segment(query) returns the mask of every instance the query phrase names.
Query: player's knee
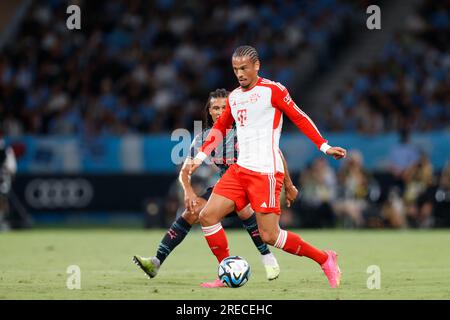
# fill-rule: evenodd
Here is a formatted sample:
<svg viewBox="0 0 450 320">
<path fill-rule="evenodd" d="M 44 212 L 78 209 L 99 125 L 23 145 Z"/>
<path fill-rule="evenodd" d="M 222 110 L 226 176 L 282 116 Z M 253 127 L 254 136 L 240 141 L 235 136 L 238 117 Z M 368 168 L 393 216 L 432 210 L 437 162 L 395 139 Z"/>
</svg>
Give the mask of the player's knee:
<svg viewBox="0 0 450 320">
<path fill-rule="evenodd" d="M 193 212 L 195 213 L 191 213 L 187 211 L 184 211 L 182 215 L 185 220 L 191 225 L 195 224 L 199 222 L 199 216 L 200 210 L 196 211 Z"/>
<path fill-rule="evenodd" d="M 250 206 L 248 206 L 243 209 L 237 212 L 238 215 L 241 220 L 246 220 L 250 218 L 254 213 L 254 212 Z"/>
<path fill-rule="evenodd" d="M 203 208 L 205 209 L 202 209 L 199 216 L 199 220 L 202 226 L 211 226 L 216 224 L 220 222 L 221 220 L 221 218 L 217 216 L 217 214 L 214 209 L 210 210 Z"/>
<path fill-rule="evenodd" d="M 209 213 L 208 215 L 208 210 L 204 208 L 204 209 L 201 210 L 199 214 L 199 220 L 202 225 L 210 225 L 212 219 L 211 218 Z"/>
<path fill-rule="evenodd" d="M 259 232 L 260 236 L 263 241 L 264 242 L 270 245 L 274 245 L 276 242 L 278 236 L 277 232 L 271 230 L 267 230 L 262 228 L 259 228 Z"/>
</svg>

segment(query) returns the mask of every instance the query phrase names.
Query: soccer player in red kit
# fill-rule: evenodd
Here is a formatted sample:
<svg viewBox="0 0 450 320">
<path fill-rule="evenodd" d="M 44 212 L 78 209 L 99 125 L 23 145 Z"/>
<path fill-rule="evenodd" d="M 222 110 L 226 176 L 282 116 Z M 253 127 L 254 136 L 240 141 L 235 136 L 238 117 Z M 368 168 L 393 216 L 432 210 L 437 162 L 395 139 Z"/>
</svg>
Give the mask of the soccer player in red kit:
<svg viewBox="0 0 450 320">
<path fill-rule="evenodd" d="M 260 63 L 257 51 L 252 46 L 241 46 L 236 49 L 232 57 L 232 66 L 240 86 L 229 95 L 226 108 L 212 129 L 191 165 L 191 173 L 195 171 L 202 162 L 223 139 L 228 129 L 236 122 L 236 130 L 240 151 L 237 162 L 231 166 L 215 186 L 208 202 L 200 214 L 200 221 L 207 243 L 219 262 L 230 255 L 226 234 L 220 222 L 224 216 L 234 208 L 235 204 L 241 206 L 250 203 L 256 214 L 259 232 L 264 242 L 294 255 L 305 256 L 317 262 L 324 272 L 331 287 L 338 287 L 340 282 L 340 271 L 337 261 L 337 254 L 333 251 L 324 251 L 316 248 L 305 241 L 298 234 L 279 228 L 280 212 L 280 195 L 284 173 L 282 161 L 279 151 L 279 142 L 284 114 L 324 153 L 338 160 L 346 156 L 346 150 L 339 147 L 331 147 L 323 137 L 311 119 L 296 105 L 283 85 L 258 76 Z"/>
</svg>

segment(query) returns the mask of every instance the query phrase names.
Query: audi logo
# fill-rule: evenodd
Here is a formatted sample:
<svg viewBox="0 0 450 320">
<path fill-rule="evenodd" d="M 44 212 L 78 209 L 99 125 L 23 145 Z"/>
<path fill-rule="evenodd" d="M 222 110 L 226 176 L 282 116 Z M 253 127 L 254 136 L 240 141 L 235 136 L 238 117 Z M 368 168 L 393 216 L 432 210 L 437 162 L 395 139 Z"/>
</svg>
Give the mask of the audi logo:
<svg viewBox="0 0 450 320">
<path fill-rule="evenodd" d="M 87 206 L 91 202 L 94 193 L 91 183 L 84 179 L 79 178 L 75 179 L 35 179 L 28 183 L 25 190 L 25 198 L 30 207 L 38 209 L 47 208 L 47 209 L 70 208 L 82 208 Z"/>
</svg>

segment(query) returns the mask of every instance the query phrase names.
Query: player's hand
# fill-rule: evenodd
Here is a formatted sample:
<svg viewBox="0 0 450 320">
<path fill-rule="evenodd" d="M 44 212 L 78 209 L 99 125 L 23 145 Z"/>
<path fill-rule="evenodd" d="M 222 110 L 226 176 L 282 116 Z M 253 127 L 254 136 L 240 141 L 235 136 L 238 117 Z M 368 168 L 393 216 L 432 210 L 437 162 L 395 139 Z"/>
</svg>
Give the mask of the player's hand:
<svg viewBox="0 0 450 320">
<path fill-rule="evenodd" d="M 294 184 L 289 186 L 285 186 L 285 194 L 287 207 L 290 207 L 293 202 L 294 202 L 298 194 L 298 191 Z"/>
<path fill-rule="evenodd" d="M 197 195 L 193 192 L 186 192 L 184 198 L 185 206 L 188 212 L 192 214 L 196 213 L 195 212 L 195 207 L 198 203 L 198 199 Z"/>
<path fill-rule="evenodd" d="M 334 159 L 338 160 L 346 157 L 347 151 L 344 149 L 340 147 L 330 147 L 326 152 L 327 155 L 333 156 Z"/>
<path fill-rule="evenodd" d="M 203 162 L 199 159 L 194 158 L 194 159 L 191 160 L 188 167 L 189 167 L 189 175 L 192 175 L 202 163 Z"/>
</svg>

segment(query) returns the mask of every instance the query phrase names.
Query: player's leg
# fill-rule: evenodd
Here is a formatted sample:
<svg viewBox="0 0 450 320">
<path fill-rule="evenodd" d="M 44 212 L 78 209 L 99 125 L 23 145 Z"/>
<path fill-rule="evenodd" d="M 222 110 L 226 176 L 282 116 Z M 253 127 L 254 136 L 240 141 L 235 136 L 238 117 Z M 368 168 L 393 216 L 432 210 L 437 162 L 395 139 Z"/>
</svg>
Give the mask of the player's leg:
<svg viewBox="0 0 450 320">
<path fill-rule="evenodd" d="M 275 257 L 271 252 L 268 246 L 261 238 L 259 232 L 255 213 L 249 204 L 243 209 L 236 213 L 242 221 L 243 225 L 249 234 L 254 244 L 261 254 L 262 260 L 264 266 L 266 271 L 266 275 L 268 280 L 273 280 L 278 277 L 280 272 L 280 268 L 277 261 Z"/>
<path fill-rule="evenodd" d="M 336 260 L 336 253 L 331 251 L 324 251 L 316 248 L 306 242 L 298 235 L 289 231 L 280 229 L 279 222 L 281 212 L 280 203 L 280 195 L 284 177 L 283 173 L 278 172 L 275 174 L 261 175 L 247 174 L 245 170 L 241 170 L 242 179 L 246 186 L 248 196 L 252 207 L 256 212 L 256 216 L 260 235 L 263 241 L 282 250 L 295 255 L 307 257 L 317 262 L 322 268 L 326 275 L 331 286 L 335 287 L 339 285 L 340 273 Z"/>
<path fill-rule="evenodd" d="M 185 210 L 172 224 L 160 242 L 155 256 L 146 258 L 137 255 L 133 257 L 133 261 L 151 278 L 156 276 L 160 267 L 172 251 L 183 241 L 190 230 L 192 225 L 198 222 L 200 212 L 206 204 L 207 200 L 202 197 L 197 198 L 197 204 L 194 208 L 194 212 L 192 213 Z"/>
<path fill-rule="evenodd" d="M 260 235 L 263 241 L 268 244 L 282 249 L 290 253 L 300 255 L 304 255 L 316 261 L 320 264 L 324 263 L 327 258 L 327 254 L 324 251 L 316 249 L 303 242 L 300 237 L 292 233 L 280 229 L 279 224 L 279 220 L 281 212 L 280 203 L 280 195 L 284 177 L 283 173 L 261 175 L 247 174 L 245 170 L 241 170 L 247 189 L 252 208 L 256 211 L 256 217 Z"/>
<path fill-rule="evenodd" d="M 157 250 L 156 257 L 160 262 L 162 264 L 167 257 L 184 239 L 189 232 L 192 226 L 199 221 L 199 214 L 206 204 L 208 196 L 204 196 L 197 198 L 197 204 L 194 208 L 194 212 L 192 213 L 186 210 L 174 221 L 169 229 L 164 236 L 159 245 Z"/>
<path fill-rule="evenodd" d="M 300 236 L 290 231 L 284 230 L 279 227 L 279 215 L 275 213 L 256 213 L 259 230 L 262 239 L 267 243 L 294 255 L 305 256 L 315 261 L 321 265 L 327 260 L 327 253 L 314 247 L 302 240 Z"/>
<path fill-rule="evenodd" d="M 219 263 L 225 258 L 229 256 L 228 242 L 220 221 L 229 213 L 236 210 L 241 211 L 248 203 L 248 199 L 244 190 L 241 184 L 237 173 L 236 164 L 232 164 L 228 169 L 224 175 L 219 180 L 214 187 L 213 192 L 206 205 L 200 213 L 200 223 L 206 239 L 212 251 L 216 257 Z"/>
<path fill-rule="evenodd" d="M 219 263 L 224 259 L 230 255 L 229 251 L 227 238 L 224 230 L 220 222 L 224 217 L 235 209 L 235 203 L 231 200 L 223 196 L 216 194 L 213 192 L 206 205 L 200 213 L 200 221 L 205 238 L 212 252 L 216 257 Z M 224 287 L 225 285 L 218 278 L 210 282 L 205 282 L 201 283 L 201 287 L 208 288 Z"/>
<path fill-rule="evenodd" d="M 229 251 L 227 237 L 220 221 L 228 214 L 238 208 L 238 210 L 242 209 L 248 204 L 248 200 L 244 191 L 238 179 L 236 171 L 236 165 L 231 165 L 215 186 L 213 192 L 206 205 L 200 213 L 200 222 L 206 240 L 212 252 L 216 257 L 219 263 L 225 258 L 229 256 Z M 224 286 L 217 278 L 215 281 L 201 284 L 201 286 L 211 288 Z"/>
<path fill-rule="evenodd" d="M 229 251 L 227 238 L 224 230 L 222 226 L 221 221 L 224 217 L 235 209 L 235 205 L 234 201 L 213 192 L 211 196 L 203 209 L 201 210 L 199 218 L 205 238 L 212 252 L 216 257 L 219 263 L 225 258 L 229 256 Z"/>
<path fill-rule="evenodd" d="M 298 235 L 290 231 L 284 230 L 279 227 L 279 215 L 275 213 L 256 213 L 259 230 L 261 237 L 265 242 L 291 254 L 307 257 L 315 261 L 320 265 L 326 276 L 332 288 L 339 286 L 340 280 L 340 271 L 336 259 L 336 253 L 332 251 L 324 251 L 314 247 L 304 240 Z"/>
</svg>

